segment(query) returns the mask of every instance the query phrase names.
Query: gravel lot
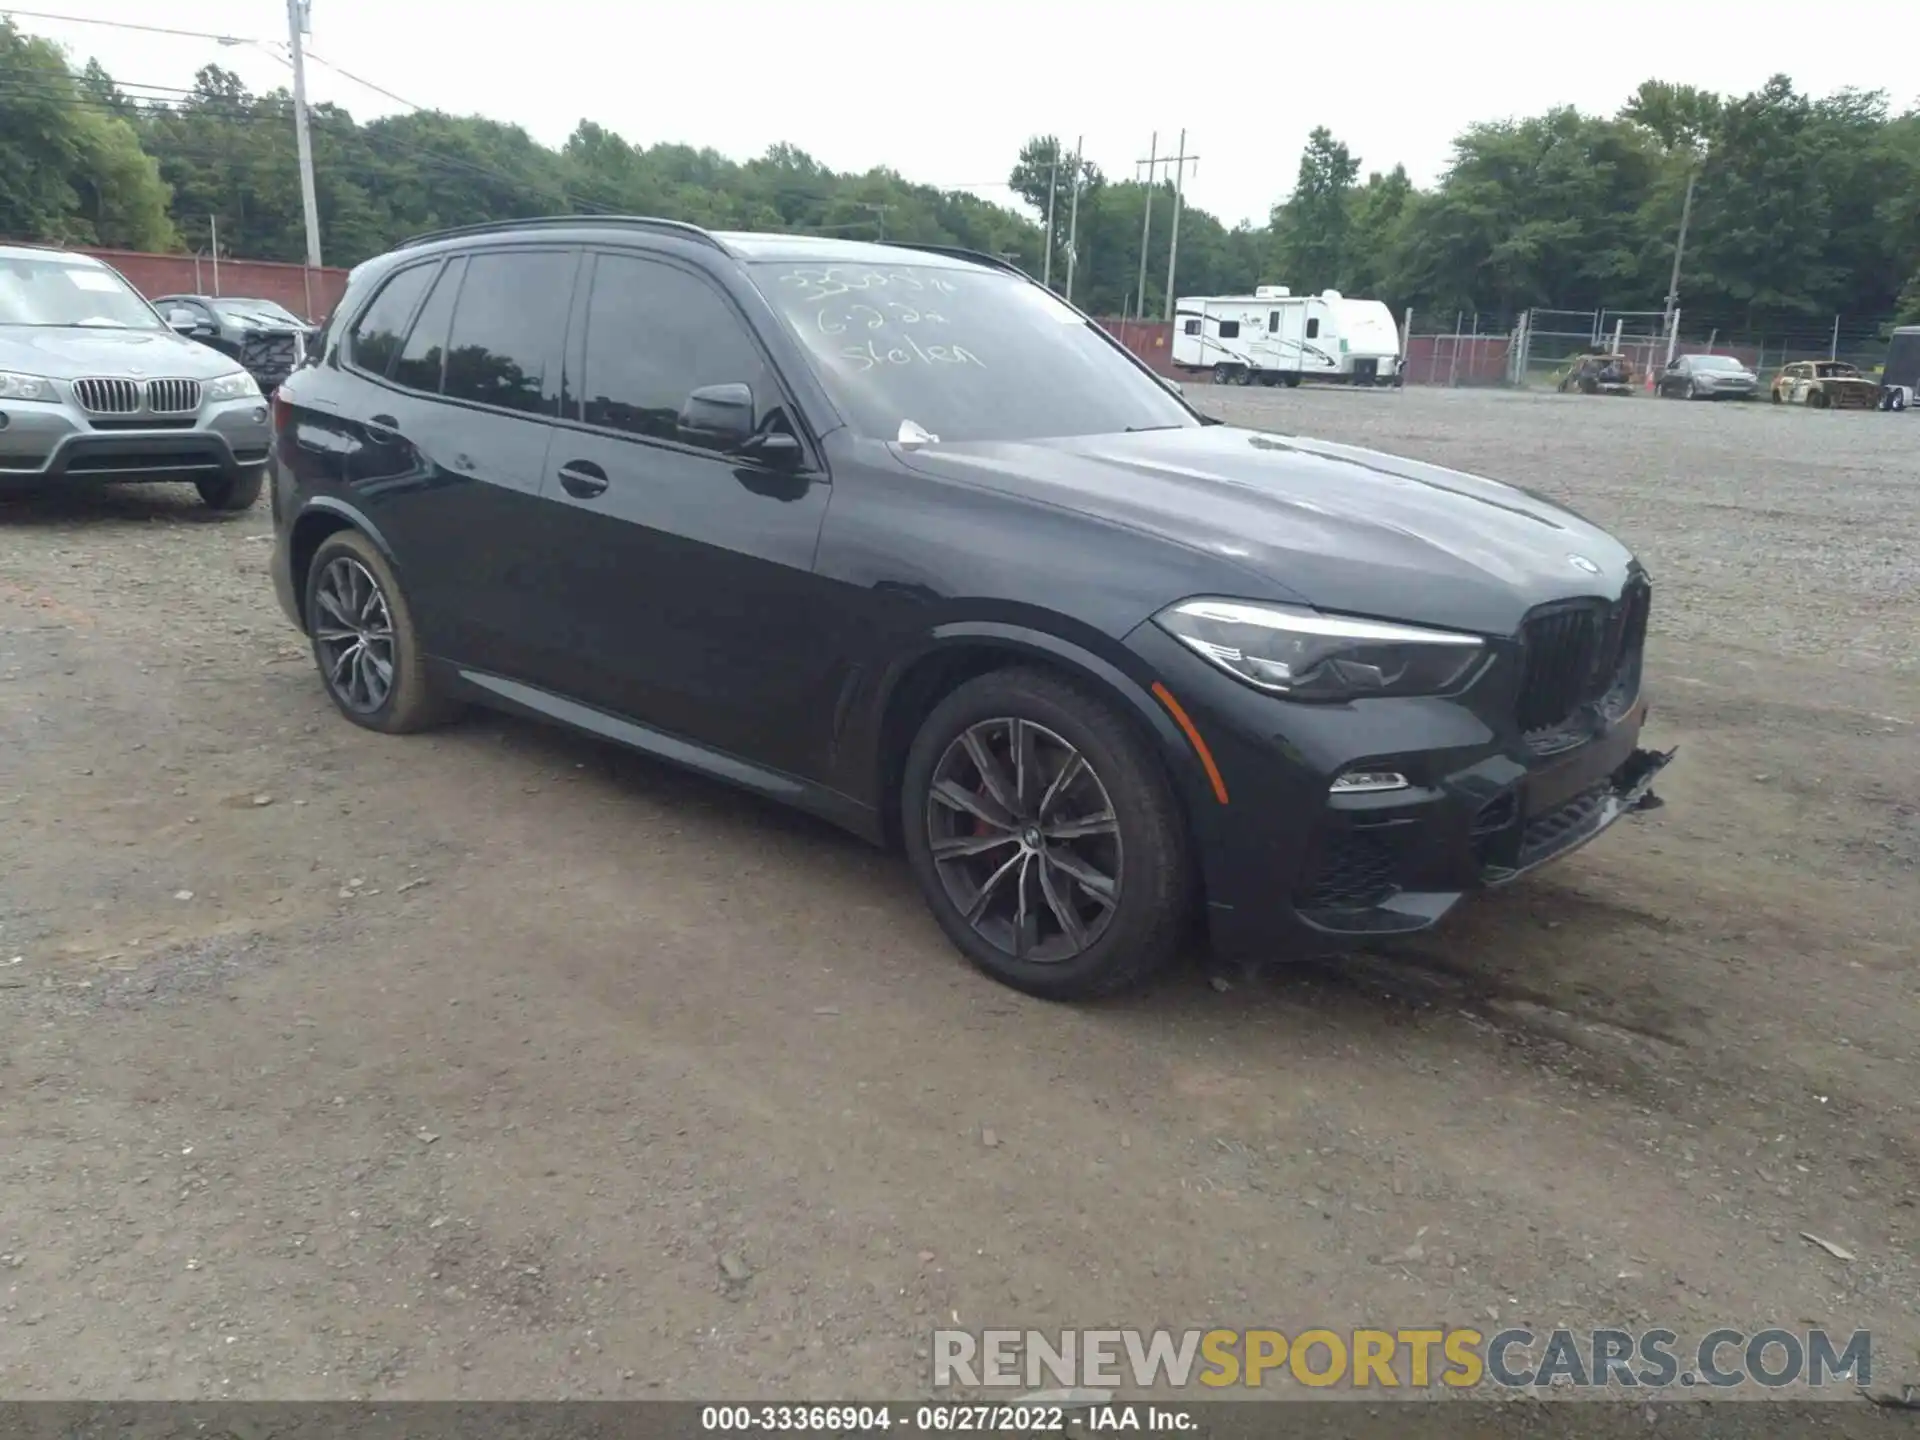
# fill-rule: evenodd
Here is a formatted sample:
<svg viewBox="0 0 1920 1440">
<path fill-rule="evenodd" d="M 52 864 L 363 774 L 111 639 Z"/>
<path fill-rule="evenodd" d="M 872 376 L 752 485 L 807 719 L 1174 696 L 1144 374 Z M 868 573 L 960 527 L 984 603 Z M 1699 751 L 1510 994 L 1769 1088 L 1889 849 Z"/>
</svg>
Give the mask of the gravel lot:
<svg viewBox="0 0 1920 1440">
<path fill-rule="evenodd" d="M 1920 1378 L 1920 968 L 1920 421 L 1904 416 L 1468 392 L 1194 391 L 1231 420 L 1375 446 L 1515 481 L 1567 502 L 1637 545 L 1656 578 L 1650 741 L 1682 748 L 1660 789 L 1669 803 L 1409 949 L 1211 985 L 1198 965 L 1123 1003 L 1065 1009 L 1023 999 L 974 974 L 946 947 L 895 859 L 712 784 L 523 723 L 480 715 L 434 737 L 388 740 L 339 721 L 268 592 L 266 509 L 223 523 L 166 489 L 0 505 L 0 1393 L 20 1397 L 912 1396 L 926 1392 L 932 1326 L 1511 1324 L 1872 1328 L 1877 1389 Z"/>
</svg>

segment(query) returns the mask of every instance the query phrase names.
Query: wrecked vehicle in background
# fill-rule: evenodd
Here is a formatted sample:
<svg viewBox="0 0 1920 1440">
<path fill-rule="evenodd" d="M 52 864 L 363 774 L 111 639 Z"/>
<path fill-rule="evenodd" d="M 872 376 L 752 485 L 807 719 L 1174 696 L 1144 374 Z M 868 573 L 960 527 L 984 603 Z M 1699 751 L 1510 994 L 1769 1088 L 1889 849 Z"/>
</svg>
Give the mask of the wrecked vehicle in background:
<svg viewBox="0 0 1920 1440">
<path fill-rule="evenodd" d="M 291 371 L 301 363 L 319 331 L 277 303 L 266 299 L 193 295 L 167 295 L 151 301 L 175 331 L 232 357 L 252 374 L 262 393 L 270 396 Z"/>
<path fill-rule="evenodd" d="M 1830 360 L 1795 362 L 1782 367 L 1773 380 L 1769 396 L 1773 403 L 1803 404 L 1811 408 L 1878 409 L 1881 402 L 1880 385 L 1850 363 Z"/>
<path fill-rule="evenodd" d="M 1574 358 L 1565 374 L 1560 378 L 1557 389 L 1562 394 L 1576 389 L 1582 394 L 1631 394 L 1634 386 L 1634 366 L 1626 356 L 1615 353 L 1594 353 Z"/>
</svg>

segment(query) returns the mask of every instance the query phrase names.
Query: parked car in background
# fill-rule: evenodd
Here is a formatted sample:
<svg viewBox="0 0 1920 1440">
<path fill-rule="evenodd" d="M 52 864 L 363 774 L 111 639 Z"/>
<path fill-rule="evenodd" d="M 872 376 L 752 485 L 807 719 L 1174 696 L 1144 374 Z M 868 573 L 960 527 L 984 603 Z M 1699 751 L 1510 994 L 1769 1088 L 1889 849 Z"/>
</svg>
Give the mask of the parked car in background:
<svg viewBox="0 0 1920 1440">
<path fill-rule="evenodd" d="M 1624 395 L 1633 393 L 1635 378 L 1634 365 L 1625 355 L 1597 352 L 1573 358 L 1556 387 L 1561 394 L 1576 390 L 1584 394 L 1609 394 Z"/>
<path fill-rule="evenodd" d="M 1794 362 L 1781 368 L 1770 386 L 1770 398 L 1773 403 L 1802 404 L 1811 408 L 1878 409 L 1881 401 L 1881 386 L 1850 363 L 1830 360 Z"/>
<path fill-rule="evenodd" d="M 220 510 L 244 510 L 258 497 L 272 435 L 268 406 L 252 376 L 227 356 L 180 337 L 117 271 L 93 257 L 37 247 L 0 246 L 0 489 L 51 488 L 88 482 L 175 481 L 194 483 L 206 504 Z"/>
<path fill-rule="evenodd" d="M 1920 326 L 1907 326 L 1894 329 L 1881 376 L 1881 409 L 1901 411 L 1913 408 L 1920 397 Z"/>
<path fill-rule="evenodd" d="M 272 300 L 196 295 L 167 295 L 153 300 L 154 305 L 177 332 L 233 357 L 252 374 L 264 394 L 270 395 L 303 359 L 309 344 L 318 330 Z"/>
<path fill-rule="evenodd" d="M 1693 399 L 1750 399 L 1757 393 L 1758 377 L 1734 357 L 1708 354 L 1694 354 L 1676 357 L 1661 374 L 1657 386 L 1658 394 L 1663 397 Z"/>
<path fill-rule="evenodd" d="M 1651 583 L 1629 548 L 1590 523 L 1528 492 L 1430 464 L 1216 423 L 1198 414 L 1089 318 L 996 257 L 808 236 L 726 234 L 632 217 L 503 221 L 420 238 L 359 271 L 328 327 L 325 351 L 286 380 L 276 399 L 274 586 L 342 716 L 376 732 L 418 731 L 475 702 L 557 722 L 811 811 L 875 842 L 901 844 L 926 902 L 955 947 L 1002 982 L 1057 999 L 1111 992 L 1172 959 L 1201 908 L 1218 951 L 1247 958 L 1335 949 L 1427 929 L 1474 888 L 1505 883 L 1584 844 L 1642 804 L 1667 756 L 1638 748 Z"/>
</svg>

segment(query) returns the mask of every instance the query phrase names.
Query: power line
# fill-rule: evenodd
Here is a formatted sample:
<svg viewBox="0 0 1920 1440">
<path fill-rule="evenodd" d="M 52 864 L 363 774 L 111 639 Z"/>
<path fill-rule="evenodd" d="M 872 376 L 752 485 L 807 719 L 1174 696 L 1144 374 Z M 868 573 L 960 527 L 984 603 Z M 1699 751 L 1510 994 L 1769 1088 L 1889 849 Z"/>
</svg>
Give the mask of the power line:
<svg viewBox="0 0 1920 1440">
<path fill-rule="evenodd" d="M 0 9 L 0 13 L 10 18 L 15 16 L 66 23 L 91 25 L 115 29 L 210 40 L 226 44 L 244 43 L 257 44 L 262 42 L 243 37 L 115 20 L 9 8 Z"/>
</svg>

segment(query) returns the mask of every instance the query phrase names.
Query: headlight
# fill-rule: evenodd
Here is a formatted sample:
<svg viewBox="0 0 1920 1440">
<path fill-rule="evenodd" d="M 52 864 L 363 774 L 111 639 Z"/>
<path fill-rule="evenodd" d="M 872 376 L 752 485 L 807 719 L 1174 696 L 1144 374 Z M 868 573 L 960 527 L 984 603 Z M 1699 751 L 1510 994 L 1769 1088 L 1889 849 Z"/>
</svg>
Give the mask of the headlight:
<svg viewBox="0 0 1920 1440">
<path fill-rule="evenodd" d="M 51 382 L 45 378 L 31 375 L 0 371 L 0 400 L 57 402 L 58 396 Z"/>
<path fill-rule="evenodd" d="M 1304 608 L 1198 598 L 1176 605 L 1154 617 L 1157 624 L 1210 662 L 1254 687 L 1294 700 L 1327 701 L 1443 693 L 1460 683 L 1483 658 L 1484 645 L 1478 636 L 1326 614 Z"/>
<path fill-rule="evenodd" d="M 217 401 L 257 397 L 260 393 L 257 383 L 249 372 L 241 370 L 208 382 L 206 386 L 206 399 Z"/>
</svg>

